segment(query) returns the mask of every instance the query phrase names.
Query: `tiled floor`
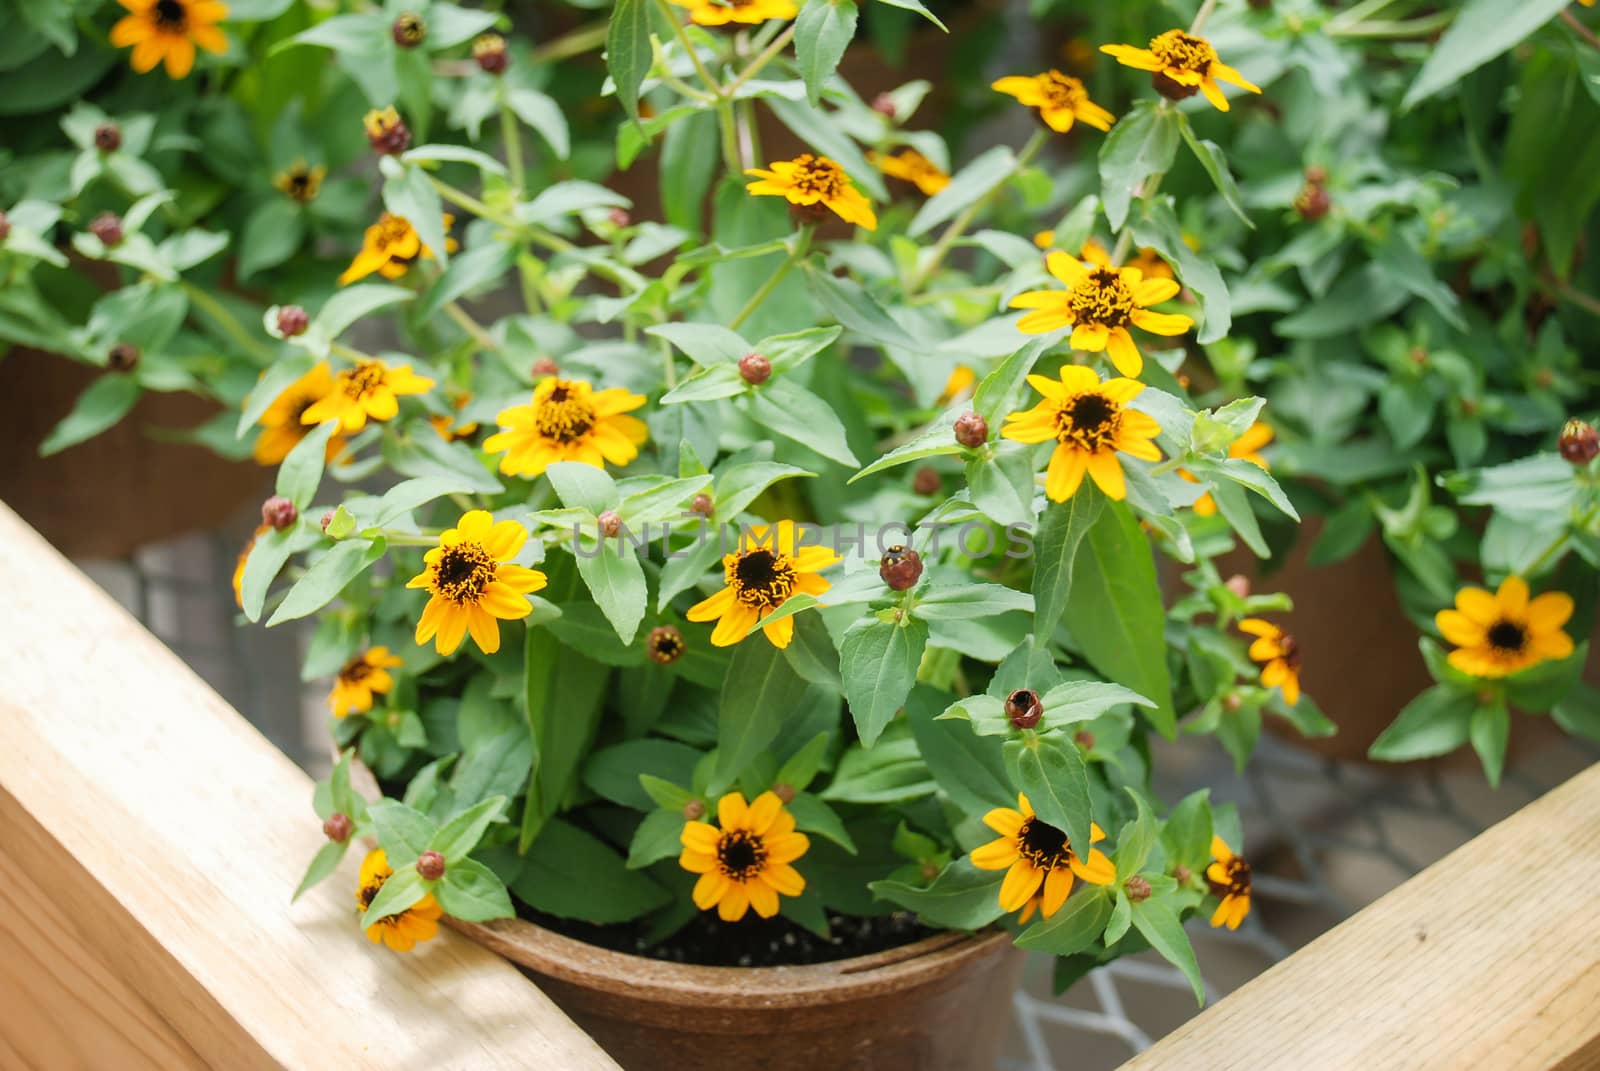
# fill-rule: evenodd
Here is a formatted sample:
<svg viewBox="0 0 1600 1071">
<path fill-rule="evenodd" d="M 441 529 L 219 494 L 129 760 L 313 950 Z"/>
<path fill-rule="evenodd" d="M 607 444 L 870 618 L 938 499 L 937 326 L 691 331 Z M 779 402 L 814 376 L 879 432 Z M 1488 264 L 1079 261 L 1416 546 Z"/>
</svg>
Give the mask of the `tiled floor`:
<svg viewBox="0 0 1600 1071">
<path fill-rule="evenodd" d="M 1493 823 L 1600 758 L 1594 748 L 1548 735 L 1522 747 L 1498 792 L 1487 788 L 1474 761 L 1390 769 L 1332 763 L 1267 737 L 1246 775 L 1236 776 L 1227 757 L 1209 740 L 1190 738 L 1161 746 L 1162 796 L 1173 799 L 1206 784 L 1215 799 L 1239 804 L 1255 878 L 1255 909 L 1239 932 L 1214 931 L 1199 923 L 1190 925 L 1211 1001 L 1226 994 Z M 142 551 L 132 561 L 80 563 L 289 755 L 315 773 L 327 767 L 321 688 L 300 684 L 297 667 L 300 632 L 237 627 L 229 586 L 236 554 L 251 529 L 247 518 L 228 531 L 186 538 Z M 1016 999 L 1015 1029 L 1001 1065 L 1005 1071 L 1093 1071 L 1114 1067 L 1197 1012 L 1186 982 L 1162 961 L 1148 954 L 1115 963 L 1055 998 L 1050 992 L 1050 963 L 1044 956 L 1029 964 L 1025 986 Z"/>
</svg>

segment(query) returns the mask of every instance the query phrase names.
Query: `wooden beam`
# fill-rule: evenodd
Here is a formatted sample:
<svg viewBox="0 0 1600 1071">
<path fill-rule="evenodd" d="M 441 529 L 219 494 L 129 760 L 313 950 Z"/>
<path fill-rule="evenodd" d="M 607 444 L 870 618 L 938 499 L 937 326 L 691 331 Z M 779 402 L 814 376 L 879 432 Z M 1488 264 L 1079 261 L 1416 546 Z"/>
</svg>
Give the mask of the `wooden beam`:
<svg viewBox="0 0 1600 1071">
<path fill-rule="evenodd" d="M 226 1069 L 288 1068 L 559 1068 L 563 1071 L 614 1071 L 616 1065 L 512 966 L 452 931 L 404 956 L 370 944 L 355 927 L 355 849 L 339 874 L 291 907 L 289 898 L 322 833 L 310 809 L 311 782 L 157 640 L 0 504 L 0 996 L 0 1064 L 8 1068 Z"/>
<path fill-rule="evenodd" d="M 1595 765 L 1477 837 L 1221 1001 L 1123 1066 L 1130 1071 L 1191 1067 L 1215 1071 L 1293 1068 L 1407 1069 L 1481 1067 L 1501 1071 L 1570 1070 L 1600 1068 L 1600 765 Z"/>
</svg>

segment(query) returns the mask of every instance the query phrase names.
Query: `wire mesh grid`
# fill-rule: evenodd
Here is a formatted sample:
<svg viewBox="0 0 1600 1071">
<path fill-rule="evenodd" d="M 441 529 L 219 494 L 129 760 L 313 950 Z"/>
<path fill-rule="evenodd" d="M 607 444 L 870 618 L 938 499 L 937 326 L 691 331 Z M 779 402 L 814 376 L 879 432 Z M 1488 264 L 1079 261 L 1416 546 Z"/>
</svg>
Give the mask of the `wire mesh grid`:
<svg viewBox="0 0 1600 1071">
<path fill-rule="evenodd" d="M 1169 801 L 1209 785 L 1213 801 L 1238 805 L 1253 873 L 1253 912 L 1238 931 L 1213 930 L 1197 919 L 1189 928 L 1205 979 L 1207 1004 L 1224 996 L 1456 847 L 1595 761 L 1600 753 L 1593 745 L 1537 732 L 1516 740 L 1501 788 L 1491 791 L 1472 760 L 1380 768 L 1319 758 L 1268 734 L 1242 775 L 1210 738 L 1191 737 L 1157 746 L 1158 792 Z M 326 766 L 321 698 L 298 681 L 298 654 L 303 632 L 237 628 L 230 588 L 234 562 L 251 529 L 243 522 L 224 531 L 188 537 L 141 551 L 127 561 L 78 563 L 294 760 L 320 776 Z M 1184 976 L 1148 952 L 1095 971 L 1059 996 L 1052 993 L 1050 957 L 1031 957 L 1015 1000 L 1013 1028 L 999 1067 L 1004 1071 L 1094 1071 L 1117 1066 L 1198 1013 Z"/>
</svg>

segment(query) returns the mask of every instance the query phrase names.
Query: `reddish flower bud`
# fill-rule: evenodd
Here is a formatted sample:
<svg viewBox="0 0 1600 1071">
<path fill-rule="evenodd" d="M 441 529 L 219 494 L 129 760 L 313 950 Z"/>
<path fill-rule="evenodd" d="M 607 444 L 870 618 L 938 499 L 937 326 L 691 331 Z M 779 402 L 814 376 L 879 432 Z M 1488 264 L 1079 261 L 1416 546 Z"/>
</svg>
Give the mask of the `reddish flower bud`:
<svg viewBox="0 0 1600 1071">
<path fill-rule="evenodd" d="M 985 419 L 977 412 L 967 412 L 959 416 L 953 425 L 954 437 L 960 445 L 970 448 L 979 448 L 987 442 L 989 430 Z"/>
<path fill-rule="evenodd" d="M 122 135 L 119 127 L 113 123 L 105 123 L 96 127 L 93 136 L 94 145 L 101 151 L 108 153 L 116 151 L 122 146 Z"/>
<path fill-rule="evenodd" d="M 1186 884 L 1192 876 L 1192 872 L 1184 864 L 1178 864 L 1173 871 L 1173 877 L 1180 886 Z"/>
<path fill-rule="evenodd" d="M 534 361 L 530 367 L 530 375 L 536 379 L 557 375 L 560 368 L 553 358 L 546 356 L 541 356 Z"/>
<path fill-rule="evenodd" d="M 1079 730 L 1074 735 L 1074 743 L 1078 746 L 1085 750 L 1092 750 L 1095 744 L 1096 739 L 1093 733 L 1086 730 Z"/>
<path fill-rule="evenodd" d="M 1031 729 L 1038 725 L 1043 715 L 1043 707 L 1037 692 L 1027 689 L 1019 689 L 1011 693 L 1005 700 L 1004 709 L 1013 727 L 1020 729 Z"/>
<path fill-rule="evenodd" d="M 612 224 L 620 228 L 629 226 L 631 223 L 631 216 L 628 211 L 620 207 L 613 207 L 610 211 L 608 217 Z"/>
<path fill-rule="evenodd" d="M 1135 904 L 1149 898 L 1152 893 L 1152 889 L 1148 880 L 1136 874 L 1127 879 L 1124 883 L 1124 890 L 1129 900 Z"/>
<path fill-rule="evenodd" d="M 474 40 L 472 47 L 473 58 L 482 70 L 493 75 L 503 74 L 509 64 L 509 56 L 504 38 L 498 34 L 488 33 L 480 36 Z"/>
<path fill-rule="evenodd" d="M 1304 170 L 1304 177 L 1307 183 L 1314 185 L 1322 185 L 1326 183 L 1328 176 L 1326 169 L 1318 165 L 1308 165 Z"/>
<path fill-rule="evenodd" d="M 1563 427 L 1558 444 L 1559 452 L 1564 459 L 1575 465 L 1586 465 L 1600 454 L 1600 436 L 1592 425 L 1577 419 L 1569 419 Z"/>
<path fill-rule="evenodd" d="M 697 798 L 685 803 L 682 810 L 683 816 L 690 821 L 697 821 L 705 815 L 706 807 L 705 802 Z"/>
<path fill-rule="evenodd" d="M 796 794 L 796 790 L 792 785 L 780 782 L 772 786 L 773 793 L 786 805 L 792 802 Z"/>
<path fill-rule="evenodd" d="M 335 516 L 334 511 L 326 511 L 319 520 L 320 527 L 325 534 L 329 526 L 333 521 Z"/>
<path fill-rule="evenodd" d="M 714 503 L 711 495 L 703 492 L 694 496 L 690 504 L 690 511 L 705 516 L 711 516 L 714 511 Z"/>
<path fill-rule="evenodd" d="M 293 502 L 282 496 L 275 495 L 266 499 L 261 508 L 262 522 L 279 531 L 285 530 L 295 524 L 298 518 L 297 510 Z"/>
<path fill-rule="evenodd" d="M 1242 599 L 1250 596 L 1252 589 L 1250 579 L 1241 574 L 1234 574 L 1224 582 L 1224 586 L 1236 596 Z"/>
<path fill-rule="evenodd" d="M 606 510 L 597 516 L 597 525 L 601 535 L 608 538 L 615 537 L 621 532 L 623 525 L 622 517 L 614 511 Z"/>
<path fill-rule="evenodd" d="M 1242 698 L 1237 692 L 1230 692 L 1222 698 L 1222 703 L 1224 710 L 1230 713 L 1235 713 L 1242 708 L 1243 702 Z"/>
<path fill-rule="evenodd" d="M 277 327 L 280 334 L 285 338 L 294 337 L 304 333 L 309 325 L 309 316 L 304 308 L 296 305 L 280 307 L 277 318 Z"/>
<path fill-rule="evenodd" d="M 141 355 L 138 347 L 126 342 L 119 342 L 111 347 L 108 353 L 107 361 L 109 369 L 119 372 L 130 372 L 136 367 Z"/>
<path fill-rule="evenodd" d="M 1184 85 L 1170 78 L 1160 71 L 1152 72 L 1152 84 L 1155 90 L 1163 96 L 1171 100 L 1180 101 L 1190 98 L 1199 93 L 1199 85 Z"/>
<path fill-rule="evenodd" d="M 886 92 L 881 92 L 874 97 L 871 103 L 872 109 L 892 121 L 897 119 L 897 110 L 892 96 Z"/>
<path fill-rule="evenodd" d="M 920 865 L 920 872 L 922 877 L 925 882 L 933 882 L 938 876 L 941 869 L 937 863 L 932 860 L 925 860 Z"/>
<path fill-rule="evenodd" d="M 649 658 L 658 664 L 665 665 L 673 663 L 685 653 L 687 645 L 683 635 L 676 627 L 669 625 L 662 625 L 651 630 L 646 639 L 646 650 Z"/>
<path fill-rule="evenodd" d="M 338 843 L 343 843 L 347 841 L 353 832 L 353 823 L 350 817 L 340 812 L 334 812 L 323 822 L 322 829 L 328 840 Z"/>
<path fill-rule="evenodd" d="M 444 876 L 446 865 L 445 859 L 438 851 L 428 850 L 421 853 L 416 862 L 416 870 L 425 880 L 434 881 L 438 880 Z"/>
<path fill-rule="evenodd" d="M 772 370 L 769 359 L 758 353 L 753 352 L 747 354 L 738 361 L 738 369 L 741 376 L 746 382 L 752 385 L 759 385 L 765 382 L 770 378 Z"/>
<path fill-rule="evenodd" d="M 912 486 L 914 492 L 921 495 L 928 496 L 937 494 L 942 489 L 942 480 L 937 470 L 931 467 L 924 466 L 919 468 L 914 472 Z"/>
<path fill-rule="evenodd" d="M 906 591 L 915 586 L 922 576 L 924 567 L 919 554 L 914 550 L 898 544 L 888 548 L 880 560 L 880 576 L 890 589 L 896 591 Z"/>
<path fill-rule="evenodd" d="M 11 225 L 9 219 L 3 211 L 0 211 L 0 241 L 6 240 L 9 236 L 11 232 Z"/>
<path fill-rule="evenodd" d="M 424 20 L 416 13 L 408 12 L 400 15 L 394 20 L 391 30 L 393 41 L 400 47 L 409 49 L 419 46 L 426 37 L 427 29 Z"/>
<path fill-rule="evenodd" d="M 122 220 L 117 214 L 110 212 L 104 212 L 92 219 L 87 230 L 108 247 L 119 245 L 124 239 L 124 233 Z"/>
<path fill-rule="evenodd" d="M 381 110 L 374 109 L 365 114 L 363 123 L 369 142 L 375 151 L 382 155 L 396 155 L 402 152 L 409 146 L 411 138 L 410 131 L 394 107 L 390 106 Z"/>
<path fill-rule="evenodd" d="M 1295 198 L 1294 208 L 1301 218 L 1309 222 L 1315 222 L 1327 216 L 1332 206 L 1332 201 L 1326 190 L 1320 185 L 1307 183 Z"/>
</svg>

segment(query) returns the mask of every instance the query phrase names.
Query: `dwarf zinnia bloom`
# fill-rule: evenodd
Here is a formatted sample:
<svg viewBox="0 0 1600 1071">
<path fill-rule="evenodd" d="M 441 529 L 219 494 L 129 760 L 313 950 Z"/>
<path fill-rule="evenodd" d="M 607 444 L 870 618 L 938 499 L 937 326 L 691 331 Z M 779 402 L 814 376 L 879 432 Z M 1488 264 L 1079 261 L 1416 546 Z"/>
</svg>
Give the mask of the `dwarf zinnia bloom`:
<svg viewBox="0 0 1600 1071">
<path fill-rule="evenodd" d="M 893 154 L 887 155 L 869 151 L 868 160 L 885 175 L 913 184 L 926 196 L 936 195 L 950 183 L 950 176 L 915 149 L 906 147 Z"/>
<path fill-rule="evenodd" d="M 451 655 L 468 632 L 482 652 L 493 655 L 500 647 L 498 620 L 524 619 L 533 608 L 525 596 L 546 587 L 546 574 L 510 563 L 528 539 L 528 531 L 514 520 L 495 522 L 488 511 L 474 510 L 463 514 L 456 527 L 443 531 L 438 546 L 424 554 L 425 570 L 407 582 L 408 589 L 425 588 L 432 593 L 416 627 L 415 640 L 419 646 L 436 637 L 436 651 L 441 655 Z"/>
<path fill-rule="evenodd" d="M 1158 278 L 1165 279 L 1175 279 L 1175 274 L 1165 260 L 1151 248 L 1141 246 L 1126 267 L 1138 269 L 1146 280 Z M 1090 237 L 1080 249 L 1080 259 L 1091 267 L 1111 268 L 1111 257 L 1105 246 L 1096 239 Z"/>
<path fill-rule="evenodd" d="M 389 280 L 404 276 L 417 259 L 433 259 L 433 250 L 423 244 L 411 223 L 403 217 L 385 211 L 364 233 L 362 249 L 338 280 L 340 285 L 347 285 L 376 272 Z M 446 253 L 454 253 L 460 247 L 454 238 L 446 238 Z M 442 218 L 446 231 L 453 225 L 454 217 L 445 213 Z"/>
<path fill-rule="evenodd" d="M 829 158 L 806 153 L 788 161 L 778 161 L 769 165 L 769 169 L 749 169 L 746 174 L 757 176 L 758 181 L 747 184 L 747 191 L 754 196 L 771 195 L 784 197 L 793 205 L 804 207 L 822 205 L 846 221 L 871 230 L 876 230 L 877 220 L 870 202 L 852 183 L 841 167 Z"/>
<path fill-rule="evenodd" d="M 379 360 L 359 360 L 353 367 L 339 372 L 329 393 L 301 413 L 301 424 L 311 425 L 337 419 L 345 433 L 353 433 L 362 429 L 369 418 L 379 421 L 391 420 L 398 412 L 397 396 L 424 393 L 434 385 L 434 380 L 414 374 L 409 365 L 391 368 Z"/>
<path fill-rule="evenodd" d="M 164 60 L 167 74 L 172 79 L 185 78 L 193 68 L 197 45 L 217 55 L 227 50 L 227 38 L 215 24 L 225 19 L 229 11 L 226 4 L 212 0 L 118 0 L 130 12 L 111 27 L 109 41 L 116 48 L 133 47 L 130 63 L 137 73 L 147 73 Z"/>
<path fill-rule="evenodd" d="M 692 23 L 707 26 L 720 26 L 728 23 L 757 24 L 773 19 L 791 19 L 797 16 L 798 10 L 793 0 L 671 0 L 674 5 L 688 9 Z"/>
<path fill-rule="evenodd" d="M 1214 894 L 1220 896 L 1220 903 L 1210 919 L 1210 925 L 1215 928 L 1224 925 L 1235 931 L 1250 911 L 1251 881 L 1251 868 L 1245 860 L 1234 855 L 1220 837 L 1213 836 L 1211 851 L 1215 860 L 1208 865 L 1206 875 Z"/>
<path fill-rule="evenodd" d="M 428 893 L 417 903 L 399 913 L 369 922 L 365 932 L 374 945 L 380 943 L 397 952 L 411 951 L 416 944 L 433 939 L 437 935 L 442 910 L 432 895 Z M 362 864 L 356 898 L 359 911 L 364 912 L 393 873 L 383 849 L 375 849 L 368 853 Z"/>
<path fill-rule="evenodd" d="M 329 395 L 334 388 L 333 376 L 327 364 L 321 362 L 288 387 L 271 403 L 258 420 L 261 429 L 252 451 L 253 458 L 261 465 L 278 465 L 310 430 L 301 419 L 306 411 Z M 331 461 L 343 448 L 346 440 L 336 433 L 328 441 L 325 458 Z"/>
<path fill-rule="evenodd" d="M 950 374 L 938 400 L 940 404 L 944 404 L 968 393 L 974 388 L 977 382 L 976 372 L 970 366 L 962 364 L 955 367 Z"/>
<path fill-rule="evenodd" d="M 725 587 L 689 610 L 686 616 L 692 622 L 718 621 L 710 639 L 715 646 L 729 646 L 744 640 L 765 616 L 797 592 L 820 597 L 832 584 L 817 573 L 842 559 L 827 546 L 800 544 L 800 528 L 792 521 L 784 520 L 770 526 L 755 526 L 741 532 L 737 551 L 724 556 Z M 766 638 L 776 647 L 785 649 L 793 637 L 794 621 L 792 615 L 770 625 L 761 625 Z"/>
<path fill-rule="evenodd" d="M 1101 51 L 1113 56 L 1123 65 L 1152 72 L 1157 89 L 1167 96 L 1180 99 L 1200 90 L 1219 111 L 1228 112 L 1229 103 L 1217 84 L 1218 79 L 1258 94 L 1262 91 L 1247 80 L 1235 69 L 1221 62 L 1214 47 L 1205 39 L 1174 28 L 1152 39 L 1147 50 L 1128 45 L 1114 44 L 1101 46 Z"/>
<path fill-rule="evenodd" d="M 594 392 L 590 382 L 547 376 L 533 390 L 531 404 L 504 409 L 495 417 L 502 430 L 483 441 L 485 453 L 506 452 L 498 467 L 505 475 L 537 477 L 552 463 L 574 461 L 604 469 L 606 463 L 622 467 L 638 457 L 638 446 L 647 440 L 647 427 L 642 421 L 626 414 L 645 405 L 647 398 L 618 387 Z"/>
<path fill-rule="evenodd" d="M 982 821 L 1001 836 L 969 853 L 973 865 L 984 870 L 1008 870 L 999 893 L 999 904 L 1007 913 L 1021 909 L 1042 889 L 1040 912 L 1047 920 L 1064 904 L 1072 887 L 1075 875 L 1090 884 L 1107 885 L 1115 880 L 1115 868 L 1108 856 L 1092 846 L 1086 860 L 1078 858 L 1064 831 L 1038 820 L 1026 796 L 1018 793 L 1018 809 L 996 808 L 986 814 Z M 1098 824 L 1091 824 L 1091 843 L 1097 843 L 1106 837 Z"/>
<path fill-rule="evenodd" d="M 1300 650 L 1294 637 L 1268 621 L 1254 617 L 1241 619 L 1237 625 L 1241 631 L 1256 637 L 1248 651 L 1250 659 L 1263 665 L 1260 678 L 1263 686 L 1280 688 L 1285 702 L 1292 707 L 1296 704 L 1300 695 L 1299 675 L 1302 663 Z"/>
<path fill-rule="evenodd" d="M 1228 452 L 1230 458 L 1246 460 L 1265 470 L 1270 470 L 1269 464 L 1259 451 L 1274 439 L 1274 431 L 1264 422 L 1256 421 L 1230 445 Z M 1216 503 L 1211 493 L 1207 492 L 1192 504 L 1197 515 L 1208 517 L 1218 512 Z M 1178 475 L 1190 482 L 1198 482 L 1194 476 L 1186 470 L 1179 469 Z"/>
<path fill-rule="evenodd" d="M 1195 325 L 1190 316 L 1150 312 L 1149 307 L 1170 299 L 1180 291 L 1179 283 L 1169 278 L 1146 279 L 1138 268 L 1105 265 L 1087 268 L 1078 260 L 1059 250 L 1046 256 L 1047 269 L 1068 289 L 1023 292 L 1012 299 L 1009 307 L 1035 310 L 1018 321 L 1018 330 L 1039 335 L 1072 326 L 1071 347 L 1090 352 L 1107 352 L 1119 373 L 1136 378 L 1142 370 L 1142 356 L 1128 329 L 1130 325 L 1158 335 L 1181 335 Z"/>
<path fill-rule="evenodd" d="M 1046 476 L 1046 494 L 1053 501 L 1064 502 L 1076 492 L 1086 472 L 1107 496 L 1119 501 L 1126 497 L 1125 479 L 1117 453 L 1155 462 L 1161 455 L 1152 440 L 1161 432 L 1158 423 L 1147 414 L 1126 408 L 1126 404 L 1143 391 L 1144 385 L 1131 379 L 1115 378 L 1102 382 L 1093 369 L 1069 364 L 1061 369 L 1059 382 L 1040 375 L 1028 375 L 1028 381 L 1044 398 L 1030 410 L 1008 414 L 1001 437 L 1030 445 L 1054 439 L 1058 444 L 1051 457 Z"/>
<path fill-rule="evenodd" d="M 262 524 L 257 527 L 240 552 L 236 560 L 236 565 L 232 577 L 232 588 L 235 595 L 236 604 L 242 609 L 242 582 L 249 557 L 254 548 L 256 541 L 264 534 L 272 530 L 271 526 L 267 524 Z"/>
<path fill-rule="evenodd" d="M 1457 647 L 1448 656 L 1449 663 L 1460 671 L 1480 678 L 1500 678 L 1548 660 L 1567 658 L 1575 646 L 1563 627 L 1574 611 L 1573 599 L 1563 591 L 1547 592 L 1530 600 L 1528 586 L 1521 577 L 1509 575 L 1494 593 L 1475 587 L 1462 588 L 1455 597 L 1455 608 L 1438 611 L 1434 620 L 1446 640 Z"/>
<path fill-rule="evenodd" d="M 299 160 L 273 178 L 273 186 L 296 202 L 309 203 L 319 195 L 321 183 L 326 176 L 327 170 L 325 165 L 308 166 L 304 160 Z"/>
<path fill-rule="evenodd" d="M 806 881 L 790 864 L 808 851 L 810 839 L 795 830 L 795 820 L 775 793 L 767 790 L 747 805 L 743 793 L 731 792 L 721 797 L 716 811 L 720 828 L 699 820 L 686 822 L 680 838 L 683 848 L 679 861 L 684 870 L 700 875 L 691 893 L 694 904 L 703 911 L 715 906 L 722 921 L 738 922 L 752 906 L 761 918 L 771 918 L 779 912 L 779 895 L 801 896 Z"/>
<path fill-rule="evenodd" d="M 366 713 L 372 709 L 375 695 L 387 694 L 393 686 L 393 680 L 387 670 L 402 665 L 402 659 L 392 655 L 386 646 L 374 646 L 348 660 L 338 673 L 329 696 L 330 710 L 335 717 L 342 718 L 354 713 Z"/>
<path fill-rule="evenodd" d="M 1115 120 L 1110 112 L 1092 102 L 1082 81 L 1053 69 L 1035 76 L 1007 76 L 992 83 L 991 89 L 1016 98 L 1022 105 L 1038 108 L 1041 119 L 1052 129 L 1062 133 L 1067 132 L 1079 121 L 1106 132 Z"/>
</svg>

